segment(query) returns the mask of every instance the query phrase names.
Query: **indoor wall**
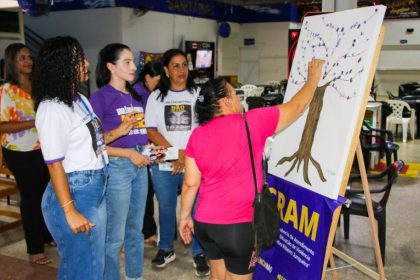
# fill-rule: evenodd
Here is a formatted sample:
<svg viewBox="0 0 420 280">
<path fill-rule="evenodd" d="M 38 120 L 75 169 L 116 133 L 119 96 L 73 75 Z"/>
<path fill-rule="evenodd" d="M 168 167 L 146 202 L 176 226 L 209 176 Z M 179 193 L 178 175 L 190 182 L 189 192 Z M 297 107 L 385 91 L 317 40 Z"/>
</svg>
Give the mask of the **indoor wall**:
<svg viewBox="0 0 420 280">
<path fill-rule="evenodd" d="M 161 52 L 169 48 L 178 47 L 183 40 L 194 40 L 218 42 L 218 66 L 215 72 L 221 75 L 238 75 L 240 83 L 248 83 L 251 78 L 254 83 L 264 83 L 271 80 L 279 80 L 287 78 L 287 56 L 288 44 L 287 33 L 289 28 L 297 28 L 300 24 L 287 22 L 238 24 L 231 23 L 231 35 L 227 38 L 218 37 L 217 31 L 218 23 L 214 20 L 155 12 L 150 11 L 142 16 L 136 16 L 133 9 L 127 8 L 107 8 L 103 9 L 79 10 L 57 12 L 52 12 L 48 15 L 39 17 L 24 16 L 25 25 L 34 30 L 45 38 L 60 35 L 70 35 L 78 38 L 85 49 L 87 58 L 91 63 L 91 89 L 95 90 L 94 73 L 98 52 L 105 44 L 113 42 L 121 42 L 130 46 L 137 56 L 140 50 L 152 52 Z M 399 84 L 412 81 L 420 81 L 420 37 L 418 33 L 420 29 L 420 19 L 401 19 L 399 20 L 385 20 L 386 32 L 376 75 L 379 85 L 377 94 L 385 96 L 387 90 L 396 94 Z M 0 50 L 3 54 L 4 47 L 10 42 L 3 39 L 0 43 Z M 249 45 L 244 45 L 244 39 L 253 39 L 253 43 Z"/>
<path fill-rule="evenodd" d="M 94 74 L 94 70 L 97 62 L 97 56 L 101 48 L 109 43 L 118 42 L 128 44 L 137 58 L 140 50 L 151 52 L 162 52 L 170 48 L 178 47 L 182 40 L 198 40 L 215 42 L 217 35 L 217 22 L 213 20 L 148 11 L 145 15 L 139 17 L 135 15 L 133 9 L 125 8 L 106 8 L 104 9 L 79 10 L 71 11 L 53 12 L 46 16 L 38 17 L 33 17 L 25 16 L 25 25 L 27 26 L 45 38 L 61 35 L 68 35 L 73 36 L 79 40 L 85 50 L 87 59 L 91 62 L 91 78 L 90 83 L 92 91 L 96 89 Z"/>
</svg>

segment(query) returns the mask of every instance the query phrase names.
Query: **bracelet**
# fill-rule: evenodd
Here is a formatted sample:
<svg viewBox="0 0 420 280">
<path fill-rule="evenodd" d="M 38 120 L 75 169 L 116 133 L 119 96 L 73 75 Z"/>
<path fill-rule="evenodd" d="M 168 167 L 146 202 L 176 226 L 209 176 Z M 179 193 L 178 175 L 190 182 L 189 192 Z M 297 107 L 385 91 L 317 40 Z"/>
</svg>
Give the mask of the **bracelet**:
<svg viewBox="0 0 420 280">
<path fill-rule="evenodd" d="M 60 206 L 63 208 L 64 208 L 68 205 L 74 202 L 74 200 L 71 200 L 67 202 Z"/>
</svg>

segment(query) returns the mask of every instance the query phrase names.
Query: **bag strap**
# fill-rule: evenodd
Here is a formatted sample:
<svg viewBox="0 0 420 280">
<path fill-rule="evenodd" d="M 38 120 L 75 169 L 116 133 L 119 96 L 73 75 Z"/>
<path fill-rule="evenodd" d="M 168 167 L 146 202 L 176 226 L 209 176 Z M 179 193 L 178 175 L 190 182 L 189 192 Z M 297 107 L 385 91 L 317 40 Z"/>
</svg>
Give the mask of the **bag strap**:
<svg viewBox="0 0 420 280">
<path fill-rule="evenodd" d="M 258 194 L 255 166 L 253 154 L 252 145 L 251 140 L 249 127 L 247 122 L 245 114 L 243 114 L 247 135 L 248 143 L 250 154 L 251 161 L 253 174 L 255 190 L 255 194 Z M 263 160 L 262 164 L 263 170 L 263 185 L 267 185 L 268 162 L 269 157 L 264 151 L 263 156 Z"/>
<path fill-rule="evenodd" d="M 249 149 L 251 161 L 252 167 L 253 175 L 255 190 L 255 194 L 259 193 L 258 192 L 257 185 L 257 181 L 255 167 L 251 140 L 249 128 L 246 118 L 245 114 L 244 112 L 243 116 L 245 124 L 247 135 Z M 265 177 L 265 175 L 263 176 Z M 264 179 L 265 182 L 265 178 Z"/>
<path fill-rule="evenodd" d="M 263 184 L 266 185 L 267 185 L 267 181 L 268 165 L 268 159 L 264 153 L 263 156 L 263 160 L 262 164 L 263 168 Z"/>
</svg>

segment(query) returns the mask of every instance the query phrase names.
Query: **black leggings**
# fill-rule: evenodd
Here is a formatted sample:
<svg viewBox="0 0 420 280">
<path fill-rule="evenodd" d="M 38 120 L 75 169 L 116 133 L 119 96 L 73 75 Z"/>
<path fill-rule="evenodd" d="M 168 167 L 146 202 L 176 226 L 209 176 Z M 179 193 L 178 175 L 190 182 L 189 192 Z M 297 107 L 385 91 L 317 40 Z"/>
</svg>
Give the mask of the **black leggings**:
<svg viewBox="0 0 420 280">
<path fill-rule="evenodd" d="M 227 270 L 232 273 L 242 275 L 252 273 L 254 269 L 249 267 L 252 254 L 254 250 L 254 237 L 251 223 L 225 224 L 208 224 L 195 221 L 194 224 L 195 235 L 204 249 L 206 256 L 211 260 L 223 259 Z"/>
<path fill-rule="evenodd" d="M 27 246 L 27 254 L 36 254 L 44 252 L 44 244 L 49 243 L 53 240 L 45 224 L 41 209 L 41 202 L 44 191 L 50 179 L 48 169 L 44 161 L 41 150 L 37 150 L 26 152 L 22 152 L 14 151 L 2 148 L 4 159 L 6 163 L 16 180 L 20 193 L 20 208 L 24 233 Z"/>
</svg>

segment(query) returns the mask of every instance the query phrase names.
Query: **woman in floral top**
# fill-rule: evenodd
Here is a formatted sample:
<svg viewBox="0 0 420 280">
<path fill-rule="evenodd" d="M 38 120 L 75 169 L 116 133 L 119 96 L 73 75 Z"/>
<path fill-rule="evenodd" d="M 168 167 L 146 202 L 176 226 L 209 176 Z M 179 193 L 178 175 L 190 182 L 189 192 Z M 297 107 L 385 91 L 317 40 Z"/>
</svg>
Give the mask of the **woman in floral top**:
<svg viewBox="0 0 420 280">
<path fill-rule="evenodd" d="M 33 61 L 29 49 L 21 43 L 13 43 L 5 49 L 5 83 L 0 88 L 0 123 L 1 143 L 4 160 L 15 178 L 20 191 L 20 208 L 28 254 L 32 262 L 42 265 L 52 262 L 44 253 L 44 244 L 54 244 L 51 236 L 45 224 L 41 210 L 41 199 L 44 191 L 49 181 L 49 174 L 41 153 L 37 132 L 35 126 L 35 114 L 33 102 L 31 95 L 31 84 L 30 79 Z"/>
</svg>

